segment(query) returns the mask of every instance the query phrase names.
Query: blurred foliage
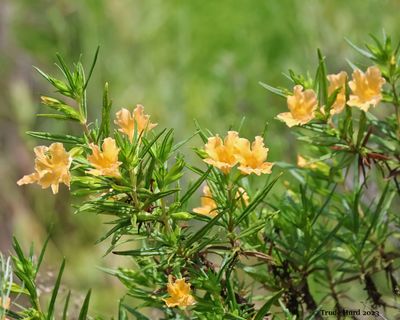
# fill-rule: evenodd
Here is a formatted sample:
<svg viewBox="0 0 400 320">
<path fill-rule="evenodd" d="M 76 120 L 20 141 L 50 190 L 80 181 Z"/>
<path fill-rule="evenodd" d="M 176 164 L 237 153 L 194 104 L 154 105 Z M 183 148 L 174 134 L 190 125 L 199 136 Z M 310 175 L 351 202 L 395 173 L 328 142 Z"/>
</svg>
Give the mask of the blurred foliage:
<svg viewBox="0 0 400 320">
<path fill-rule="evenodd" d="M 94 272 L 85 266 L 106 263 L 96 258 L 105 249 L 99 245 L 96 250 L 86 250 L 82 243 L 91 248 L 101 229 L 99 221 L 89 216 L 71 216 L 67 192 L 55 198 L 47 196 L 44 202 L 42 190 L 17 188 L 15 181 L 31 168 L 31 148 L 37 143 L 23 134 L 26 130 L 61 132 L 77 130 L 77 127 L 65 128 L 61 122 L 57 128 L 53 122 L 37 121 L 34 116 L 40 109 L 37 93 L 48 93 L 50 89 L 32 69 L 32 65 L 48 69 L 48 62 L 54 60 L 54 53 L 59 52 L 75 62 L 81 53 L 86 66 L 90 63 L 96 47 L 100 45 L 100 59 L 90 86 L 98 88 L 107 80 L 112 84 L 110 90 L 117 108 L 142 103 L 157 122 L 162 121 L 164 126 L 175 128 L 178 141 L 194 132 L 193 117 L 212 130 L 223 132 L 232 125 L 238 126 L 243 116 L 247 118 L 242 130 L 247 134 L 260 134 L 259 130 L 278 113 L 279 98 L 266 94 L 259 81 L 274 84 L 283 82 L 281 71 L 290 68 L 303 74 L 315 64 L 317 46 L 322 49 L 333 69 L 350 69 L 342 65 L 345 57 L 353 61 L 356 54 L 344 40 L 344 36 L 358 44 L 363 42 L 367 33 L 379 34 L 382 28 L 396 36 L 400 21 L 394 13 L 400 9 L 400 3 L 396 1 L 369 0 L 301 1 L 290 0 L 274 1 L 172 1 L 150 0 L 146 1 L 64 0 L 3 0 L 0 4 L 0 174 L 3 179 L 0 188 L 1 210 L 0 249 L 8 249 L 11 233 L 30 234 L 29 240 L 43 242 L 48 226 L 55 222 L 49 249 L 57 262 L 61 251 L 66 254 L 71 273 L 66 275 L 73 288 L 94 287 L 104 288 L 104 294 L 110 294 L 111 283 L 99 282 L 100 272 Z M 293 146 L 294 138 L 279 121 L 272 121 L 267 142 L 271 150 L 271 159 L 293 160 L 297 152 Z M 101 96 L 90 96 L 89 114 L 91 118 L 100 118 Z M 95 307 L 102 311 L 111 307 L 105 303 L 96 303 L 95 295 Z M 49 265 L 58 266 L 50 260 Z"/>
</svg>

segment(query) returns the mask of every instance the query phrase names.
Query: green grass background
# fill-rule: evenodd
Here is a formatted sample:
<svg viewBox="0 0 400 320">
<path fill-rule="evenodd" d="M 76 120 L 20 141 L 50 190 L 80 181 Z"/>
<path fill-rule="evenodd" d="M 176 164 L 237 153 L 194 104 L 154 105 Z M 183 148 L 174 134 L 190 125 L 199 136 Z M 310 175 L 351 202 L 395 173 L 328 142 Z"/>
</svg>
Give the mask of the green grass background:
<svg viewBox="0 0 400 320">
<path fill-rule="evenodd" d="M 295 161 L 297 144 L 289 130 L 273 117 L 286 108 L 285 102 L 264 90 L 257 82 L 262 81 L 274 85 L 290 85 L 282 74 L 290 68 L 300 73 L 314 72 L 316 64 L 316 49 L 320 48 L 327 57 L 330 71 L 349 70 L 345 60 L 359 61 L 360 57 L 345 43 L 345 37 L 357 44 L 367 41 L 369 33 L 380 34 L 383 28 L 397 40 L 400 23 L 400 2 L 387 0 L 303 0 L 258 1 L 234 0 L 205 1 L 201 0 L 120 0 L 116 1 L 96 0 L 2 0 L 0 7 L 0 250 L 9 251 L 11 234 L 16 234 L 26 246 L 32 241 L 42 243 L 49 227 L 54 224 L 49 254 L 41 278 L 43 289 L 50 288 L 61 256 L 66 255 L 68 270 L 65 281 L 74 291 L 77 304 L 88 286 L 94 288 L 93 313 L 114 314 L 117 304 L 114 298 L 123 290 L 113 278 L 106 277 L 92 266 L 115 266 L 121 262 L 114 257 L 100 258 L 106 247 L 98 244 L 93 251 L 93 244 L 102 231 L 101 218 L 94 216 L 72 216 L 68 192 L 64 190 L 56 196 L 35 186 L 17 187 L 15 181 L 24 174 L 31 172 L 33 164 L 32 148 L 39 143 L 23 134 L 28 130 L 50 130 L 54 132 L 76 132 L 80 128 L 37 118 L 33 115 L 40 111 L 39 95 L 51 93 L 51 89 L 39 75 L 33 71 L 32 64 L 48 72 L 57 72 L 54 64 L 56 52 L 62 53 L 70 64 L 81 56 L 88 66 L 97 46 L 101 46 L 99 59 L 89 90 L 89 115 L 92 120 L 100 115 L 102 83 L 109 81 L 115 111 L 122 107 L 131 107 L 141 102 L 159 127 L 175 127 L 177 140 L 183 139 L 195 132 L 194 117 L 203 126 L 223 135 L 230 128 L 237 128 L 242 118 L 247 117 L 241 133 L 249 138 L 262 132 L 265 122 L 269 123 L 267 144 L 270 148 L 270 161 Z M 193 152 L 187 147 L 184 152 L 193 159 Z M 200 140 L 194 140 L 195 145 L 200 146 Z"/>
</svg>

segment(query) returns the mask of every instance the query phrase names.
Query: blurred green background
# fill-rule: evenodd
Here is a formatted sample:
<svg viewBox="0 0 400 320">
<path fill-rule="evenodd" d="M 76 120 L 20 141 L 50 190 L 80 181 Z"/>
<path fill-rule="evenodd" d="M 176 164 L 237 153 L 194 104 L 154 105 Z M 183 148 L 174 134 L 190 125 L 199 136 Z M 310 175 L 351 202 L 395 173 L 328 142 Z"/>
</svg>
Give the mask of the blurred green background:
<svg viewBox="0 0 400 320">
<path fill-rule="evenodd" d="M 88 286 L 94 288 L 93 314 L 115 315 L 116 297 L 124 291 L 115 280 L 99 271 L 93 266 L 113 266 L 122 263 L 111 256 L 101 259 L 106 245 L 93 245 L 102 230 L 101 217 L 91 216 L 73 216 L 68 193 L 65 188 L 56 196 L 35 186 L 17 187 L 15 181 L 24 174 L 32 172 L 33 162 L 32 148 L 40 142 L 26 136 L 24 132 L 28 130 L 47 130 L 61 133 L 78 131 L 76 127 L 36 118 L 35 114 L 40 110 L 39 95 L 52 93 L 50 87 L 33 69 L 33 64 L 50 73 L 58 73 L 54 64 L 56 51 L 61 53 L 70 64 L 81 56 L 88 68 L 97 46 L 101 46 L 99 60 L 89 87 L 89 115 L 92 120 L 99 116 L 103 83 L 108 80 L 115 111 L 122 107 L 132 107 L 138 103 L 143 104 L 154 122 L 158 122 L 160 127 L 174 127 L 178 141 L 195 132 L 194 117 L 203 126 L 223 135 L 230 126 L 237 128 L 242 118 L 246 117 L 242 133 L 250 138 L 262 131 L 266 122 L 270 122 L 267 144 L 270 148 L 270 160 L 295 161 L 297 147 L 294 138 L 284 125 L 272 118 L 286 108 L 285 102 L 269 93 L 259 85 L 259 81 L 286 86 L 288 82 L 282 74 L 290 68 L 300 73 L 315 72 L 317 47 L 327 55 L 329 71 L 349 70 L 345 58 L 355 61 L 360 59 L 345 41 L 345 37 L 358 44 L 368 40 L 368 33 L 380 34 L 383 28 L 397 40 L 400 23 L 400 2 L 386 0 L 302 0 L 259 1 L 231 0 L 210 1 L 198 0 L 185 1 L 171 0 L 86 0 L 1 0 L 0 5 L 0 219 L 0 249 L 6 252 L 10 247 L 11 235 L 15 233 L 27 247 L 32 240 L 41 245 L 50 226 L 54 224 L 49 253 L 41 279 L 43 291 L 54 282 L 54 273 L 63 255 L 67 256 L 68 270 L 65 282 L 72 289 L 78 304 Z M 193 153 L 188 146 L 185 151 L 190 158 Z"/>
</svg>

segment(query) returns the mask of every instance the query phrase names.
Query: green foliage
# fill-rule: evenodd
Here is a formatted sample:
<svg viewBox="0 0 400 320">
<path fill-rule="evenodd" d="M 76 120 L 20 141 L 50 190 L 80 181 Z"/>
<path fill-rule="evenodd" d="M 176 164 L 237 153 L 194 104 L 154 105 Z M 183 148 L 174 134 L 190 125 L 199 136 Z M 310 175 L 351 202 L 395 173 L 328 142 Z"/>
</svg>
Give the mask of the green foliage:
<svg viewBox="0 0 400 320">
<path fill-rule="evenodd" d="M 8 318 L 15 319 L 38 320 L 49 320 L 58 318 L 57 312 L 62 310 L 58 310 L 56 302 L 60 292 L 60 287 L 63 273 L 65 266 L 65 259 L 62 263 L 55 283 L 51 293 L 51 297 L 47 308 L 43 310 L 43 304 L 40 300 L 40 292 L 37 279 L 41 264 L 47 247 L 48 238 L 41 250 L 39 257 L 35 257 L 33 245 L 30 250 L 29 254 L 25 254 L 18 241 L 14 237 L 13 242 L 13 247 L 15 254 L 11 256 L 12 263 L 8 260 L 0 259 L 0 266 L 5 272 L 1 283 L 8 286 L 2 297 L 2 302 L 12 294 L 18 294 L 26 297 L 29 304 L 19 305 L 17 311 L 6 309 L 5 313 Z M 87 315 L 90 297 L 90 292 L 85 300 L 81 309 L 79 319 L 87 319 Z M 69 291 L 63 310 L 63 319 L 68 319 L 68 305 L 70 297 Z M 16 276 L 17 279 L 13 279 L 12 274 Z"/>
<path fill-rule="evenodd" d="M 325 305 L 342 311 L 347 298 L 345 291 L 350 285 L 365 291 L 365 303 L 383 313 L 389 307 L 396 309 L 394 295 L 399 291 L 396 272 L 399 255 L 392 243 L 400 224 L 392 205 L 400 193 L 398 178 L 400 164 L 399 143 L 400 123 L 398 93 L 399 49 L 392 49 L 390 38 L 385 36 L 382 43 L 373 36 L 374 44 L 358 50 L 377 65 L 386 82 L 383 93 L 380 87 L 366 107 L 349 104 L 353 96 L 359 94 L 348 81 L 332 90 L 325 58 L 318 50 L 318 66 L 314 77 L 289 71 L 288 77 L 304 96 L 296 103 L 301 106 L 312 98 L 313 110 L 304 109 L 298 114 L 291 108 L 291 118 L 300 117 L 296 132 L 299 142 L 306 145 L 309 154 L 295 165 L 277 161 L 271 174 L 265 146 L 258 143 L 264 139 L 258 136 L 251 147 L 247 139 L 236 137 L 230 149 L 229 135 L 223 143 L 218 136 L 196 124 L 197 134 L 206 146 L 194 151 L 208 164 L 198 167 L 187 162 L 180 148 L 190 139 L 175 143 L 173 129 L 153 129 L 141 106 L 124 118 L 121 111 L 116 114 L 118 129 L 112 130 L 111 101 L 105 84 L 100 123 L 87 120 L 87 85 L 98 57 L 97 50 L 87 79 L 80 61 L 70 70 L 58 54 L 59 67 L 65 79 L 60 80 L 39 70 L 43 77 L 53 85 L 57 92 L 74 101 L 74 106 L 49 96 L 42 99 L 47 107 L 62 113 L 55 118 L 65 121 L 78 121 L 82 127 L 82 135 L 63 135 L 44 132 L 27 132 L 33 137 L 66 144 L 70 161 L 67 170 L 71 176 L 71 193 L 79 202 L 75 203 L 77 215 L 92 212 L 104 216 L 109 229 L 97 242 L 110 241 L 106 253 L 126 257 L 130 265 L 103 271 L 118 278 L 126 288 L 126 294 L 119 301 L 118 319 L 148 319 L 146 309 L 150 308 L 166 319 L 260 319 L 270 316 L 274 319 L 322 319 L 320 311 Z M 21 283 L 13 284 L 6 261 L 1 263 L 6 285 L 1 286 L 2 297 L 8 297 L 11 291 L 28 295 L 30 306 L 16 312 L 7 310 L 9 318 L 52 319 L 56 317 L 58 297 L 65 261 L 61 265 L 47 308 L 44 312 L 36 282 L 47 241 L 36 262 L 32 250 L 27 257 L 18 242 L 14 239 L 13 273 Z M 375 116 L 369 112 L 370 103 L 379 109 L 381 99 L 394 106 L 395 116 Z M 296 93 L 290 98 L 291 90 L 261 84 L 264 88 L 281 97 L 297 99 Z M 272 188 L 283 181 L 283 172 L 276 172 L 277 168 L 286 171 L 291 180 L 282 182 L 285 191 L 277 197 L 270 194 Z M 191 208 L 190 200 L 201 186 L 205 186 L 200 208 Z M 89 289 L 77 319 L 87 319 L 91 293 Z M 44 168 L 52 180 L 66 164 L 57 164 Z M 198 176 L 192 184 L 186 185 L 182 179 L 188 170 Z M 62 313 L 64 320 L 67 316 L 70 297 L 68 292 Z M 375 276 L 386 273 L 388 281 L 378 285 Z M 344 99 L 342 108 L 336 108 L 340 96 Z M 56 156 L 44 155 L 48 161 L 58 160 Z M 41 175 L 43 168 L 38 164 L 35 169 Z M 70 184 L 59 178 L 56 183 Z M 366 79 L 364 86 L 371 85 Z M 393 294 L 382 293 L 391 290 Z"/>
</svg>

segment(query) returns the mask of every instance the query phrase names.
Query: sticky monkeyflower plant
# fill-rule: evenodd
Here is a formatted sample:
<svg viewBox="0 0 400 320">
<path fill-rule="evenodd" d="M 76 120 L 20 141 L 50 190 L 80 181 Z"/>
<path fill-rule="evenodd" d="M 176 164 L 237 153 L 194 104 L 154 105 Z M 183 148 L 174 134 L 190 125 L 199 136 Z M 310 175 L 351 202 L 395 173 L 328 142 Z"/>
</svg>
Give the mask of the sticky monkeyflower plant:
<svg viewBox="0 0 400 320">
<path fill-rule="evenodd" d="M 43 188 L 50 188 L 55 195 L 62 188 L 68 189 L 78 202 L 75 213 L 82 214 L 89 212 L 104 215 L 111 229 L 99 237 L 99 241 L 109 241 L 108 254 L 126 256 L 129 267 L 122 267 L 115 270 L 104 269 L 105 273 L 117 277 L 126 287 L 126 293 L 119 301 L 120 319 L 136 318 L 148 319 L 146 310 L 150 308 L 159 318 L 178 319 L 221 319 L 227 316 L 245 319 L 266 314 L 270 308 L 256 307 L 245 283 L 239 280 L 243 262 L 249 265 L 272 259 L 268 254 L 253 246 L 251 240 L 274 214 L 275 210 L 268 209 L 263 202 L 280 175 L 272 175 L 272 162 L 267 162 L 268 149 L 264 144 L 264 137 L 258 136 L 251 142 L 234 131 L 229 131 L 224 141 L 216 134 L 211 134 L 198 126 L 196 134 L 205 144 L 196 150 L 203 161 L 202 167 L 195 167 L 186 162 L 180 150 L 190 139 L 175 143 L 172 129 L 163 129 L 157 115 L 150 116 L 139 103 L 133 108 L 119 108 L 113 113 L 107 83 L 104 88 L 101 119 L 93 122 L 88 121 L 86 91 L 98 53 L 87 77 L 80 61 L 70 70 L 64 60 L 58 55 L 58 64 L 66 79 L 58 79 L 38 69 L 39 73 L 56 88 L 57 97 L 41 97 L 43 107 L 57 112 L 39 115 L 64 121 L 72 121 L 82 128 L 82 135 L 77 135 L 29 131 L 28 135 L 44 141 L 43 145 L 34 148 L 35 159 L 34 172 L 17 181 L 18 185 L 37 184 Z M 44 251 L 36 258 L 32 251 L 28 257 L 15 239 L 14 249 L 18 256 L 12 257 L 14 273 L 18 277 L 7 297 L 11 296 L 12 304 L 3 306 L 8 318 L 30 315 L 34 319 L 57 319 L 62 298 L 57 298 L 64 266 L 63 262 L 53 291 L 49 308 L 43 308 L 41 293 L 37 288 L 36 279 Z M 64 298 L 63 317 L 87 319 L 90 291 L 78 316 L 68 309 L 68 297 Z M 269 176 L 257 192 L 249 187 L 248 176 Z M 21 294 L 30 297 L 30 305 L 17 303 Z M 190 173 L 196 179 L 189 184 L 184 173 Z M 203 196 L 198 195 L 203 190 Z"/>
<path fill-rule="evenodd" d="M 314 319 L 323 319 L 329 316 L 343 319 L 349 310 L 360 310 L 353 314 L 363 318 L 374 317 L 391 318 L 399 313 L 399 248 L 396 240 L 399 234 L 399 219 L 398 212 L 400 201 L 399 169 L 400 165 L 400 105 L 398 96 L 400 72 L 399 61 L 400 43 L 393 49 L 391 38 L 384 35 L 383 40 L 372 37 L 374 43 L 366 45 L 366 50 L 349 43 L 371 63 L 349 64 L 350 71 L 338 70 L 328 71 L 325 59 L 318 50 L 319 64 L 314 78 L 297 74 L 290 70 L 289 77 L 295 89 L 278 88 L 262 83 L 265 88 L 285 99 L 289 112 L 278 114 L 276 118 L 293 131 L 308 152 L 297 155 L 297 165 L 280 162 L 274 165 L 291 172 L 294 182 L 285 184 L 287 191 L 273 204 L 280 213 L 268 222 L 264 238 L 270 249 L 269 253 L 275 262 L 267 267 L 245 268 L 248 273 L 275 291 L 283 290 L 279 303 L 289 319 L 302 318 L 314 313 Z M 322 311 L 331 310 L 331 314 Z"/>
<path fill-rule="evenodd" d="M 208 131 L 197 123 L 195 135 L 187 140 L 175 142 L 173 129 L 165 129 L 156 113 L 150 116 L 142 105 L 112 109 L 107 83 L 104 87 L 101 120 L 90 121 L 88 117 L 87 87 L 96 63 L 98 50 L 87 77 L 80 61 L 71 70 L 59 55 L 58 64 L 65 79 L 58 79 L 38 69 L 39 73 L 56 89 L 57 97 L 42 97 L 42 106 L 55 112 L 38 116 L 75 122 L 82 130 L 80 135 L 28 131 L 28 135 L 41 140 L 43 145 L 35 147 L 34 172 L 19 179 L 18 185 L 36 184 L 55 193 L 65 187 L 76 200 L 75 214 L 92 212 L 104 216 L 108 231 L 99 235 L 99 242 L 107 241 L 109 246 L 105 253 L 126 257 L 126 264 L 115 269 L 103 268 L 105 275 L 117 277 L 126 289 L 118 301 L 118 319 L 235 319 L 239 320 L 288 319 L 324 319 L 328 309 L 340 320 L 349 309 L 359 313 L 353 315 L 393 318 L 399 311 L 399 250 L 398 246 L 400 191 L 400 155 L 399 46 L 393 49 L 390 37 L 384 36 L 383 41 L 376 39 L 364 49 L 351 45 L 372 63 L 350 64 L 349 70 L 328 70 L 325 59 L 319 50 L 316 77 L 299 75 L 290 70 L 289 77 L 292 83 L 288 89 L 262 84 L 266 89 L 283 98 L 282 111 L 276 117 L 287 131 L 293 132 L 304 147 L 293 164 L 269 157 L 270 138 L 263 132 L 253 138 L 244 137 L 240 130 L 231 129 L 222 135 Z M 27 255 L 15 238 L 11 257 L 0 259 L 0 319 L 90 319 L 90 289 L 79 310 L 69 308 L 70 292 L 65 296 L 59 291 L 65 264 L 63 260 L 49 298 L 36 286 L 49 238 L 37 256 L 32 248 Z M 193 149 L 202 161 L 199 166 L 185 161 L 182 147 L 192 142 L 194 137 L 198 139 Z"/>
</svg>

